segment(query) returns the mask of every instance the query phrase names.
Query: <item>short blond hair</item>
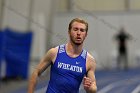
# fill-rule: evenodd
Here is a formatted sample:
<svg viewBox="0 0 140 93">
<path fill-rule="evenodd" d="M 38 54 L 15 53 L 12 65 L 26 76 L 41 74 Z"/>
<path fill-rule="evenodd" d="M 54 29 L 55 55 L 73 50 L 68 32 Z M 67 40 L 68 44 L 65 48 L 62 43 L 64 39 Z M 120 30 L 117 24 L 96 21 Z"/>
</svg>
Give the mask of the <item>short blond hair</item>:
<svg viewBox="0 0 140 93">
<path fill-rule="evenodd" d="M 84 20 L 80 18 L 75 18 L 72 20 L 71 21 L 69 24 L 68 30 L 70 31 L 72 27 L 72 24 L 75 22 L 77 22 L 85 24 L 86 28 L 86 31 L 88 31 L 88 23 Z"/>
</svg>

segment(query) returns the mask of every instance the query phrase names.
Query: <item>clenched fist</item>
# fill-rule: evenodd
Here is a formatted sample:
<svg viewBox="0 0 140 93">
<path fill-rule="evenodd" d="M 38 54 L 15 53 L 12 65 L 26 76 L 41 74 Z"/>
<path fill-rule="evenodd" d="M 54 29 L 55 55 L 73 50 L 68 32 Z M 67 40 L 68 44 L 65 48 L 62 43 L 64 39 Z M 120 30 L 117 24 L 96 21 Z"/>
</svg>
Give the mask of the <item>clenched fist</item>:
<svg viewBox="0 0 140 93">
<path fill-rule="evenodd" d="M 97 89 L 96 84 L 94 81 L 93 81 L 88 77 L 84 77 L 83 82 L 84 89 L 89 93 L 96 93 L 96 87 Z M 94 92 L 91 92 L 92 91 Z"/>
</svg>

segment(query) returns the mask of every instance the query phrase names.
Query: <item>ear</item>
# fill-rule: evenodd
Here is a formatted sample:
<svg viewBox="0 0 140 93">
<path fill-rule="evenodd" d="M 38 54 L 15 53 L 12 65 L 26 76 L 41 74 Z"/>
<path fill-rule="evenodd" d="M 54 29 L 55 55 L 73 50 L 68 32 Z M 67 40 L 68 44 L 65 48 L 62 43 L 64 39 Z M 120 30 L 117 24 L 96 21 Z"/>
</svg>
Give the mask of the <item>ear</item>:
<svg viewBox="0 0 140 93">
<path fill-rule="evenodd" d="M 87 31 L 85 36 L 86 38 L 88 34 Z"/>
<path fill-rule="evenodd" d="M 68 34 L 70 34 L 70 30 L 68 30 Z"/>
</svg>

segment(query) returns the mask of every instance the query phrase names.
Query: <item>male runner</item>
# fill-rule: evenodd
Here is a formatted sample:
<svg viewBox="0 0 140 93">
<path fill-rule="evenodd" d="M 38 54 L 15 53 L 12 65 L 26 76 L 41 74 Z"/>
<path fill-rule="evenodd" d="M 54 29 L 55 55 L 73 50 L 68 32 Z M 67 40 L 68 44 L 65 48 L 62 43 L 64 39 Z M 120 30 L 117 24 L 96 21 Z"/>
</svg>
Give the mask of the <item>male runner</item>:
<svg viewBox="0 0 140 93">
<path fill-rule="evenodd" d="M 69 39 L 68 43 L 50 49 L 41 60 L 37 67 L 32 74 L 29 82 L 29 86 L 28 93 L 33 93 L 34 91 L 37 79 L 38 76 L 50 66 L 51 66 L 50 79 L 46 93 L 79 93 L 79 88 L 82 81 L 83 79 L 83 86 L 87 93 L 96 93 L 97 89 L 95 75 L 94 76 L 96 64 L 95 61 L 95 60 L 87 51 L 83 49 L 83 43 L 86 37 L 87 37 L 88 27 L 88 23 L 82 19 L 78 18 L 75 18 L 70 22 L 68 30 L 69 38 Z"/>
</svg>

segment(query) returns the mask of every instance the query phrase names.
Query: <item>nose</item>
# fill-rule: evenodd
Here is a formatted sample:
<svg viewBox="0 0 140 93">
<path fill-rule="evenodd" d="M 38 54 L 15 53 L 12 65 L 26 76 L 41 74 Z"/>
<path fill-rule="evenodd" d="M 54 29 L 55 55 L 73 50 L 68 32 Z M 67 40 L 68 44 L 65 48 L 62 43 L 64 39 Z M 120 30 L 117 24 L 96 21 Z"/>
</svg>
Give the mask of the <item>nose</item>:
<svg viewBox="0 0 140 93">
<path fill-rule="evenodd" d="M 77 35 L 80 35 L 81 33 L 81 31 L 79 29 L 77 32 Z"/>
</svg>

